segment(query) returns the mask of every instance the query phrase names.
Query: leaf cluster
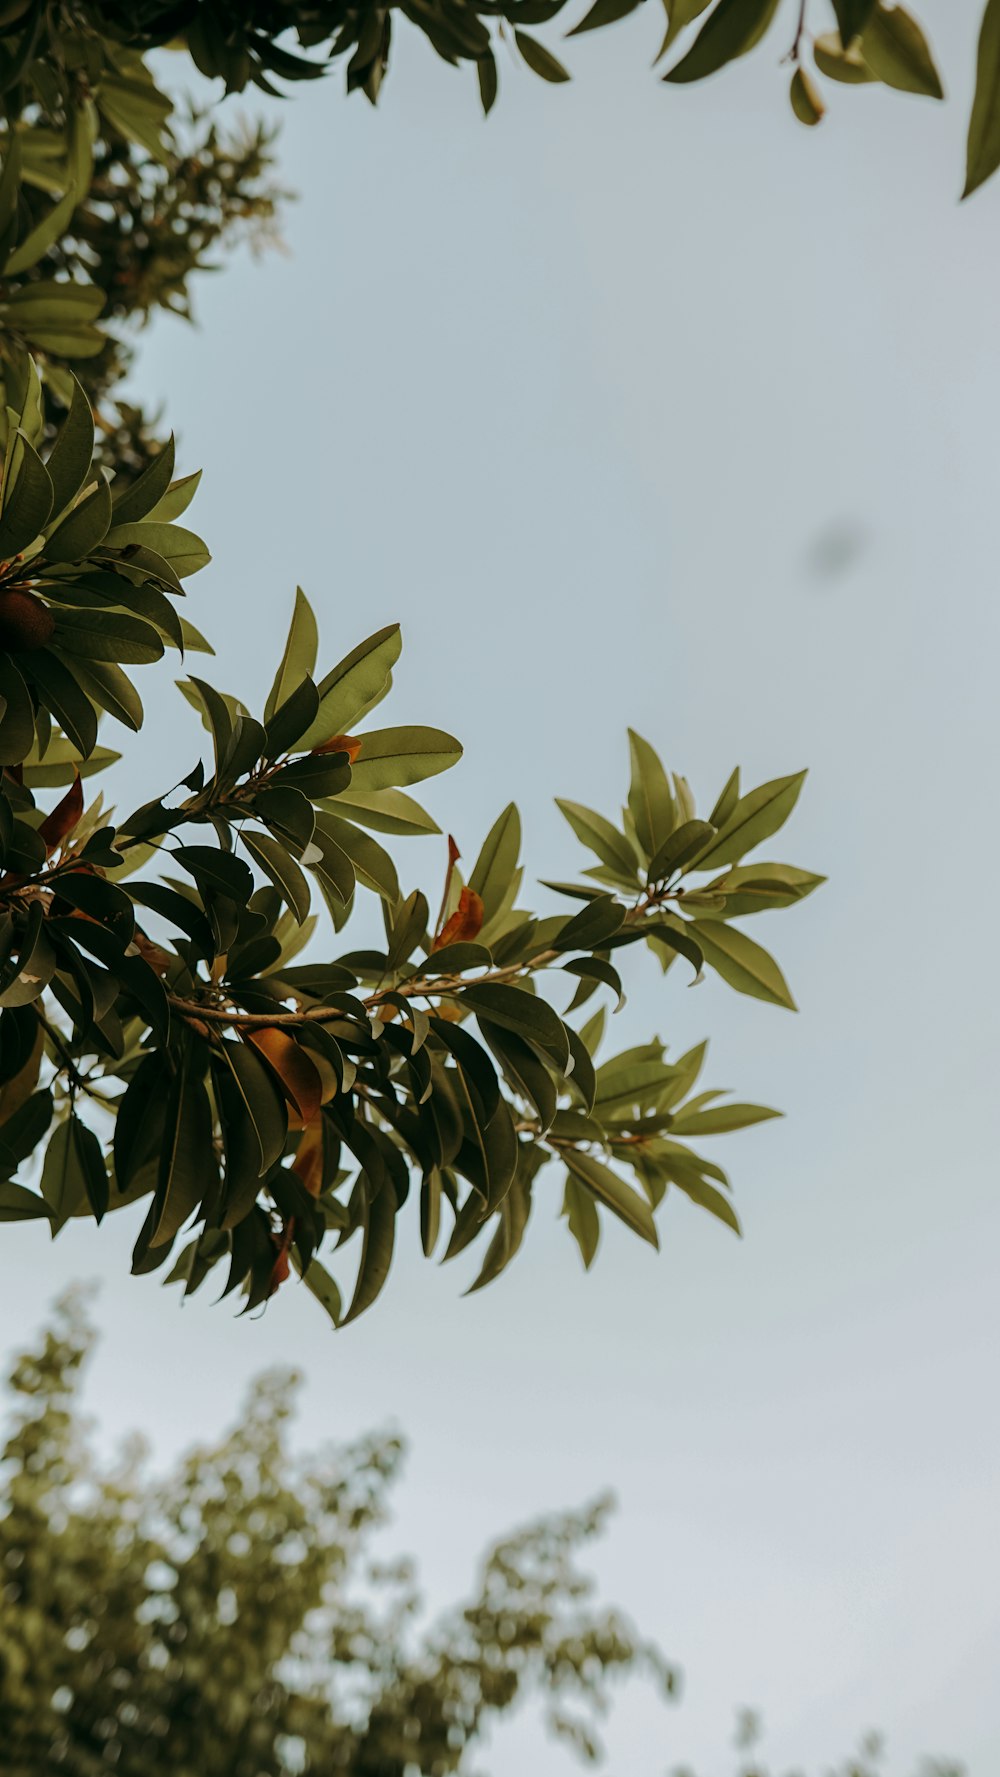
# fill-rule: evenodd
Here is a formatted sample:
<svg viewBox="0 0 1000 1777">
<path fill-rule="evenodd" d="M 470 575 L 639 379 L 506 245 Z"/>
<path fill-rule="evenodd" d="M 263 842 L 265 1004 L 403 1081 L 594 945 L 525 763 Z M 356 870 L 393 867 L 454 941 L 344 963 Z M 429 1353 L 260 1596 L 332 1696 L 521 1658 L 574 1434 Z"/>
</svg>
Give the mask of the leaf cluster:
<svg viewBox="0 0 1000 1777">
<path fill-rule="evenodd" d="M 781 1007 L 794 1003 L 778 965 L 739 922 L 802 899 L 821 879 L 793 866 L 745 861 L 790 815 L 802 774 L 743 791 L 736 772 L 703 817 L 684 778 L 667 773 L 649 743 L 633 735 L 628 800 L 618 823 L 574 801 L 559 806 L 591 857 L 579 882 L 546 884 L 558 907 L 538 913 L 522 904 L 519 812 L 506 807 L 484 838 L 467 877 L 450 838 L 442 884 L 405 891 L 386 840 L 439 832 L 410 789 L 458 761 L 460 743 L 435 727 L 373 724 L 401 652 L 398 626 L 381 629 L 324 672 L 314 612 L 300 590 L 270 694 L 259 712 L 198 673 L 179 682 L 207 738 L 140 807 L 121 815 L 83 785 L 118 756 L 98 739 L 105 718 L 136 733 L 144 716 L 133 669 L 209 646 L 181 611 L 186 580 L 208 561 L 208 549 L 184 521 L 199 476 L 175 476 L 173 439 L 137 468 L 130 451 L 103 463 L 92 397 L 73 369 L 122 359 L 103 322 L 187 303 L 187 277 L 250 201 L 251 217 L 269 217 L 260 135 L 228 161 L 217 135 L 207 168 L 180 164 L 172 109 L 152 81 L 137 47 L 187 31 L 204 61 L 251 29 L 271 44 L 266 71 L 293 74 L 272 42 L 278 15 L 235 15 L 220 38 L 216 10 L 102 9 L 13 5 L 4 12 L 5 44 L 21 43 L 2 80 L 7 118 L 0 192 L 0 314 L 5 402 L 0 432 L 0 1216 L 47 1220 L 56 1235 L 75 1217 L 142 1205 L 133 1270 L 164 1272 L 191 1294 L 214 1269 L 248 1311 L 267 1301 L 295 1270 L 335 1323 L 352 1321 L 378 1298 L 390 1269 L 399 1215 L 413 1189 L 424 1253 L 450 1259 L 478 1246 L 475 1290 L 496 1279 L 520 1250 L 535 1196 L 554 1176 L 568 1229 L 588 1267 L 608 1217 L 656 1247 L 656 1213 L 671 1188 L 739 1232 L 727 1175 L 699 1143 L 774 1115 L 700 1088 L 705 1045 L 673 1059 L 659 1040 L 607 1056 L 600 1048 L 607 1009 L 576 1019 L 596 994 L 622 1004 L 621 957 L 630 946 Z M 378 902 L 384 939 L 317 960 L 313 934 L 342 934 L 364 895 Z M 353 1244 L 347 1299 L 325 1262 Z M 292 19 L 281 9 L 316 48 L 332 15 Z"/>
<path fill-rule="evenodd" d="M 155 46 L 183 43 L 202 75 L 223 80 L 228 91 L 242 91 L 249 83 L 275 94 L 300 81 L 320 79 L 334 63 L 345 63 L 347 90 L 361 90 L 375 103 L 389 65 L 393 28 L 400 16 L 419 30 L 439 57 L 451 65 L 474 65 L 484 111 L 492 109 L 499 86 L 498 50 L 504 47 L 538 77 L 555 85 L 570 80 L 566 66 L 533 32 L 563 17 L 566 0 L 401 0 L 255 0 L 248 5 L 235 0 L 128 0 L 91 0 L 72 9 L 39 0 L 13 0 L 2 19 L 8 46 L 0 86 L 9 89 L 33 80 L 40 59 L 50 68 L 110 70 L 115 124 L 139 137 L 155 154 L 158 130 L 132 56 Z M 810 127 L 821 121 L 827 107 L 823 84 L 874 85 L 939 99 L 945 94 L 925 32 L 911 11 L 889 0 L 803 0 L 794 36 L 781 58 L 792 66 L 789 95 L 795 117 Z M 676 55 L 663 79 L 674 85 L 699 81 L 754 50 L 770 35 L 782 9 L 774 0 L 654 0 L 655 12 L 665 14 L 657 60 Z M 969 127 L 965 192 L 968 196 L 1000 165 L 1000 0 L 986 0 L 980 34 L 976 90 Z M 594 0 L 564 34 L 570 38 L 619 23 L 649 0 Z"/>
</svg>

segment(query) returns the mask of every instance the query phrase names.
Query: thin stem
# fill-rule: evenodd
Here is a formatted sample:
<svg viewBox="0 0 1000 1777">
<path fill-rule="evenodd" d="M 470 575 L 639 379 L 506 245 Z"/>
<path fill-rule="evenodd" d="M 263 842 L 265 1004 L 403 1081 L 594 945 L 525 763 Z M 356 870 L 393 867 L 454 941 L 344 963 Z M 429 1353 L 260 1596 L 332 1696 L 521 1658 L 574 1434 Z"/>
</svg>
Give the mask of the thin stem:
<svg viewBox="0 0 1000 1777">
<path fill-rule="evenodd" d="M 805 31 L 806 15 L 808 0 L 800 0 L 800 6 L 796 32 L 790 49 L 784 60 L 798 65 L 800 58 L 801 41 Z"/>
</svg>

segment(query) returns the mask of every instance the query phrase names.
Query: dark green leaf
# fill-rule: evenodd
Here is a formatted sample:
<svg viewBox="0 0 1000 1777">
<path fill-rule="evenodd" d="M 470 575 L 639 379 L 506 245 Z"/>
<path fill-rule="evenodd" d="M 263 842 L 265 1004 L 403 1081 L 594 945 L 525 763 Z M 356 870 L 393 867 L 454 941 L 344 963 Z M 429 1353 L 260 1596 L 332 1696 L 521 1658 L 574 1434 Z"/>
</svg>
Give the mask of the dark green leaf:
<svg viewBox="0 0 1000 1777">
<path fill-rule="evenodd" d="M 636 1192 L 608 1167 L 588 1154 L 571 1149 L 563 1149 L 561 1155 L 570 1171 L 576 1178 L 596 1199 L 617 1216 L 632 1230 L 656 1248 L 659 1244 L 656 1228 L 648 1202 Z"/>
<path fill-rule="evenodd" d="M 940 99 L 944 97 L 942 85 L 923 31 L 915 19 L 902 7 L 877 4 L 861 36 L 860 47 L 865 63 L 885 85 L 904 91 Z"/>
<path fill-rule="evenodd" d="M 297 862 L 279 841 L 266 834 L 255 833 L 243 828 L 240 835 L 243 843 L 254 860 L 276 886 L 301 926 L 309 914 L 310 894 L 308 882 Z"/>
<path fill-rule="evenodd" d="M 561 83 L 569 81 L 570 75 L 564 67 L 543 45 L 523 31 L 515 29 L 514 36 L 517 47 L 530 69 L 549 83 Z"/>
<path fill-rule="evenodd" d="M 967 147 L 966 179 L 962 196 L 967 197 L 991 176 L 1000 164 L 1000 0 L 987 0 L 979 35 L 975 92 L 970 118 Z"/>
<path fill-rule="evenodd" d="M 663 78 L 670 83 L 684 83 L 699 80 L 714 73 L 729 62 L 749 52 L 761 39 L 769 27 L 777 10 L 778 0 L 720 0 L 689 51 Z"/>
<path fill-rule="evenodd" d="M 374 1303 L 387 1278 L 392 1258 L 395 1232 L 396 1202 L 391 1185 L 387 1182 L 371 1201 L 366 1200 L 361 1258 L 354 1292 L 350 1306 L 341 1323 L 346 1326 Z"/>
</svg>

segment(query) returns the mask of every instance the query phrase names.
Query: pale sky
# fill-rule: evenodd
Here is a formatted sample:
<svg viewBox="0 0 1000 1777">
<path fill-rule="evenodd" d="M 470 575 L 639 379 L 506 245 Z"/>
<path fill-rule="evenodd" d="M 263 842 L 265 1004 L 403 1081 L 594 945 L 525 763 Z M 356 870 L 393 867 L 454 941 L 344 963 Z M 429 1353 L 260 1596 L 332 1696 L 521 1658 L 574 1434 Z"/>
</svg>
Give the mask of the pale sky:
<svg viewBox="0 0 1000 1777">
<path fill-rule="evenodd" d="M 995 769 L 997 390 L 1000 180 L 957 207 L 978 3 L 920 0 L 950 92 L 945 107 L 872 89 L 836 89 L 824 126 L 806 133 L 787 111 L 778 40 L 706 87 L 666 89 L 647 71 L 658 31 L 645 15 L 567 47 L 575 84 L 556 90 L 510 68 L 488 125 L 478 118 L 473 80 L 450 71 L 403 31 L 378 113 L 323 84 L 283 106 L 282 175 L 301 195 L 286 217 L 287 257 L 237 261 L 198 288 L 199 332 L 165 321 L 145 341 L 139 379 L 179 427 L 182 469 L 206 468 L 192 520 L 216 555 L 191 590 L 191 615 L 218 643 L 217 682 L 261 700 L 274 670 L 297 581 L 319 610 L 326 665 L 387 620 L 401 619 L 406 646 L 385 720 L 434 722 L 465 739 L 466 759 L 425 798 L 469 853 L 511 795 L 523 808 L 530 876 L 568 875 L 585 861 L 550 800 L 564 794 L 613 813 L 625 790 L 627 724 L 640 728 L 709 803 L 737 759 L 752 782 L 810 765 L 800 809 L 771 853 L 830 876 L 820 896 L 752 928 L 780 957 L 802 1010 L 795 1016 L 738 997 L 713 978 L 693 993 L 630 956 L 621 1043 L 657 1031 L 675 1048 L 710 1034 L 710 1082 L 784 1108 L 787 1121 L 718 1142 L 746 1227 L 743 1242 L 672 1196 L 661 1219 L 661 1256 L 611 1227 L 589 1278 L 557 1217 L 559 1184 L 548 1174 L 524 1251 L 499 1284 L 463 1302 L 471 1266 L 436 1269 L 420 1260 L 415 1223 L 382 1302 L 356 1326 L 334 1336 L 305 1292 L 288 1287 L 258 1322 L 128 1277 L 131 1222 L 68 1229 L 53 1248 L 38 1229 L 7 1229 L 0 1339 L 9 1351 L 70 1277 L 101 1277 L 101 1345 L 87 1398 L 107 1439 L 139 1425 L 165 1458 L 232 1412 L 250 1375 L 277 1362 L 305 1367 L 304 1442 L 397 1422 L 413 1440 L 393 1537 L 417 1556 L 434 1606 L 461 1593 L 483 1543 L 520 1519 L 615 1488 L 621 1509 L 597 1562 L 603 1586 L 686 1671 L 685 1701 L 667 1713 L 637 1686 L 624 1692 L 607 1734 L 615 1777 L 656 1777 L 682 1759 L 723 1777 L 733 1705 L 762 1707 L 775 1764 L 822 1767 L 872 1724 L 889 1731 L 891 1777 L 907 1777 L 918 1752 L 953 1752 L 983 1777 L 1000 1765 L 997 1356 L 998 947 L 988 908 L 1000 865 Z M 178 727 L 196 745 L 194 720 L 145 674 L 150 725 L 120 781 L 124 804 L 173 781 Z M 482 1761 L 496 1777 L 572 1770 L 527 1714 L 499 1732 Z M 441 870 L 438 853 L 398 844 L 405 885 Z"/>
</svg>

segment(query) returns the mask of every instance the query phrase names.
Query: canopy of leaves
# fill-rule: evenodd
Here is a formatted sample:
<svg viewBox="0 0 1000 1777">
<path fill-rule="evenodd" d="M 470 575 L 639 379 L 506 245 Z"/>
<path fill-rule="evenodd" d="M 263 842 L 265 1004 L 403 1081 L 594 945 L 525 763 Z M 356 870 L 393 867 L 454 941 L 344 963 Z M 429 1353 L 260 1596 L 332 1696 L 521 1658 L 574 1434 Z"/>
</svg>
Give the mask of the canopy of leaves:
<svg viewBox="0 0 1000 1777">
<path fill-rule="evenodd" d="M 753 858 L 794 809 L 802 772 L 743 791 L 736 771 L 702 816 L 687 782 L 634 734 L 627 802 L 615 821 L 574 800 L 559 806 L 590 858 L 580 880 L 547 884 L 541 912 L 523 904 L 519 812 L 509 805 L 473 849 L 467 878 L 451 838 L 438 882 L 405 893 L 387 842 L 439 830 L 410 790 L 458 761 L 460 742 L 434 726 L 382 725 L 402 638 L 392 624 L 321 668 L 316 615 L 300 590 L 271 691 L 261 711 L 190 670 L 179 689 L 203 721 L 204 746 L 177 757 L 140 808 L 121 814 L 83 786 L 118 757 L 100 732 L 106 722 L 135 733 L 144 719 L 135 668 L 212 649 L 183 611 L 188 582 L 210 557 L 186 519 L 199 476 L 175 473 L 174 440 L 153 451 L 141 427 L 106 420 L 107 397 L 125 361 L 114 323 L 189 304 L 188 278 L 243 219 L 260 233 L 274 218 L 265 137 L 227 146 L 212 126 L 195 152 L 179 152 L 180 122 L 143 63 L 140 48 L 184 32 L 201 67 L 251 34 L 251 71 L 299 72 L 271 40 L 289 12 L 223 15 L 216 9 L 11 7 L 3 15 L 7 53 L 0 208 L 0 1011 L 0 1220 L 45 1219 L 55 1236 L 76 1218 L 142 1205 L 132 1269 L 162 1272 L 190 1294 L 220 1265 L 224 1292 L 254 1309 L 297 1272 L 334 1323 L 352 1321 L 378 1298 L 390 1270 L 399 1216 L 412 1189 L 423 1252 L 449 1259 L 478 1244 L 477 1288 L 494 1281 L 518 1253 L 536 1199 L 561 1213 L 587 1267 L 609 1219 L 656 1247 L 656 1213 L 671 1190 L 739 1232 L 727 1175 L 700 1143 L 775 1115 L 700 1086 L 705 1044 L 673 1057 L 659 1040 L 605 1055 L 606 1010 L 622 1004 L 621 954 L 633 947 L 698 981 L 709 970 L 743 993 L 788 1009 L 794 1001 L 777 962 L 741 925 L 749 915 L 798 903 L 821 881 L 813 872 Z M 363 949 L 340 938 L 364 895 L 380 906 L 384 939 Z M 305 47 L 327 40 L 332 13 L 295 14 Z"/>
<path fill-rule="evenodd" d="M 559 85 L 571 78 L 562 60 L 533 33 L 558 21 L 566 38 L 610 27 L 646 6 L 656 15 L 650 43 L 668 85 L 698 82 L 765 44 L 779 47 L 771 62 L 785 64 L 792 112 L 807 127 L 819 123 L 838 84 L 883 86 L 940 100 L 945 91 L 920 19 L 892 0 L 797 0 L 794 22 L 779 0 L 596 0 L 580 8 L 567 8 L 567 0 L 332 0 L 80 0 L 70 7 L 47 0 L 14 0 L 2 10 L 0 87 L 34 83 L 51 93 L 53 67 L 86 68 L 88 79 L 109 78 L 108 101 L 117 127 L 155 150 L 157 126 L 129 55 L 160 45 L 185 45 L 199 71 L 238 92 L 251 83 L 274 94 L 299 81 L 320 79 L 333 65 L 344 63 L 348 91 L 361 90 L 375 103 L 389 66 L 394 28 L 415 27 L 445 63 L 474 67 L 484 110 L 490 111 L 499 88 L 498 50 L 546 82 Z M 1000 0 L 986 0 L 981 24 L 975 97 L 969 126 L 965 193 L 975 190 L 1000 165 Z"/>
</svg>

